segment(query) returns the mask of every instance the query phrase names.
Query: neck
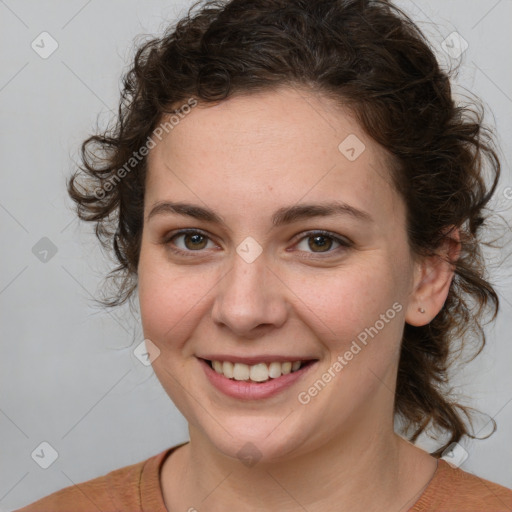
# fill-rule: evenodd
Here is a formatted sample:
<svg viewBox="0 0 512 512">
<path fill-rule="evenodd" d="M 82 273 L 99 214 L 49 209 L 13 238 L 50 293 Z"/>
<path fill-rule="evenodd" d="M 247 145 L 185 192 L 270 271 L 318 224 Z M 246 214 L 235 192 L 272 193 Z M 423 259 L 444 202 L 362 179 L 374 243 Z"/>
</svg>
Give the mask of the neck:
<svg viewBox="0 0 512 512">
<path fill-rule="evenodd" d="M 365 432 L 360 429 L 346 432 L 318 448 L 304 455 L 280 463 L 260 462 L 250 467 L 245 466 L 238 460 L 223 455 L 198 431 L 191 428 L 190 435 L 191 442 L 177 450 L 173 459 L 174 471 L 161 477 L 168 485 L 164 498 L 169 509 L 224 511 L 228 503 L 231 508 L 249 511 L 266 510 L 295 511 L 302 508 L 311 511 L 341 511 L 360 512 L 379 511 L 389 509 L 406 510 L 412 505 L 430 479 L 435 469 L 435 459 L 397 436 L 391 425 L 387 428 L 368 427 Z"/>
</svg>

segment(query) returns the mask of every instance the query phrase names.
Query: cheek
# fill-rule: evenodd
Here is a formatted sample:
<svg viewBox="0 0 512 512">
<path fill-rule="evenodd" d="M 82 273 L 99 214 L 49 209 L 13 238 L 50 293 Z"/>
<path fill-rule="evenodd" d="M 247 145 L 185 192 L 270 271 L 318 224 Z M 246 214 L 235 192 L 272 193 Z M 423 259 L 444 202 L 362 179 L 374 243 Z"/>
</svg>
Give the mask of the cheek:
<svg viewBox="0 0 512 512">
<path fill-rule="evenodd" d="M 405 309 L 403 305 L 404 289 L 402 281 L 384 253 L 378 255 L 374 253 L 367 260 L 361 259 L 357 265 L 348 265 L 335 273 L 317 273 L 314 278 L 301 280 L 300 286 L 297 282 L 298 296 L 304 304 L 300 307 L 303 322 L 311 327 L 315 336 L 323 345 L 329 359 L 324 370 L 331 374 L 324 374 L 326 380 L 332 379 L 336 382 L 331 390 L 337 389 L 346 404 L 354 400 L 358 400 L 381 382 L 386 380 L 390 368 L 398 359 L 404 321 Z"/>
<path fill-rule="evenodd" d="M 170 265 L 154 257 L 144 257 L 142 253 L 138 273 L 138 291 L 141 314 L 141 319 L 145 337 L 150 339 L 162 349 L 169 350 L 179 348 L 181 340 L 186 340 L 199 321 L 208 297 L 208 292 L 212 287 L 208 280 L 208 275 L 198 272 L 194 273 L 172 269 Z M 176 343 L 170 343 L 174 339 Z"/>
<path fill-rule="evenodd" d="M 308 315 L 310 319 L 307 323 L 318 325 L 319 332 L 325 332 L 329 338 L 346 340 L 347 336 L 356 333 L 373 324 L 383 314 L 400 298 L 401 292 L 393 279 L 391 270 L 376 258 L 372 258 L 372 262 L 368 264 L 361 262 L 357 265 L 349 265 L 336 271 L 322 272 L 315 271 L 310 278 L 304 276 L 292 286 L 301 306 L 304 315 Z"/>
</svg>

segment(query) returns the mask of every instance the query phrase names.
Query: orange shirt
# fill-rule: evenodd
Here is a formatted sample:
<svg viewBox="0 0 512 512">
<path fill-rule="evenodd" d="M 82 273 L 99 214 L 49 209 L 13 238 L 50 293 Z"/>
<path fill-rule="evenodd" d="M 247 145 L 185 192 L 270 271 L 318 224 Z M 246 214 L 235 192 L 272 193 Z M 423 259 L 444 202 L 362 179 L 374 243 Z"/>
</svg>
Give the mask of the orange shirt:
<svg viewBox="0 0 512 512">
<path fill-rule="evenodd" d="M 166 457 L 182 443 L 141 462 L 115 470 L 104 476 L 65 488 L 14 512 L 96 512 L 100 510 L 104 512 L 168 512 L 165 506 L 159 480 L 160 469 Z M 454 468 L 440 458 L 435 474 L 420 497 L 408 512 L 512 512 L 512 490 L 473 475 L 458 468 Z"/>
</svg>

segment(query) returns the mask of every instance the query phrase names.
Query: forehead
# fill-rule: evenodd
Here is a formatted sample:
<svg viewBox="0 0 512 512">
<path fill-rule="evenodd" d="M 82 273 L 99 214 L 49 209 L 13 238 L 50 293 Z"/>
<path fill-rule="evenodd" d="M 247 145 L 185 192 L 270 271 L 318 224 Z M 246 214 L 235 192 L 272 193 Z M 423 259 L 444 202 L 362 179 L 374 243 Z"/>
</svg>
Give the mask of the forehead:
<svg viewBox="0 0 512 512">
<path fill-rule="evenodd" d="M 198 104 L 174 126 L 150 152 L 148 160 L 148 175 L 146 185 L 146 206 L 165 200 L 191 200 L 204 203 L 229 215 L 230 211 L 245 212 L 250 215 L 258 212 L 273 211 L 276 205 L 332 199 L 341 200 L 373 213 L 376 218 L 380 215 L 395 213 L 400 201 L 391 183 L 389 172 L 389 156 L 385 150 L 367 136 L 351 114 L 330 100 L 317 94 L 291 88 L 283 88 L 276 91 L 232 97 L 215 105 Z"/>
</svg>

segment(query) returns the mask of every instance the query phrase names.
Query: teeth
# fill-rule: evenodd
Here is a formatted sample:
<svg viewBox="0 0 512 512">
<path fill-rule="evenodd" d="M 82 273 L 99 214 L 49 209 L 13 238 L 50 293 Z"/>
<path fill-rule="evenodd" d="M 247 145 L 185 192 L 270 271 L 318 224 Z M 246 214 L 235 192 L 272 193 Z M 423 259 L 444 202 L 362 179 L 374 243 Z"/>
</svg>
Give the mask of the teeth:
<svg viewBox="0 0 512 512">
<path fill-rule="evenodd" d="M 235 363 L 234 365 L 233 372 L 233 378 L 236 380 L 248 380 L 250 375 L 250 369 L 248 365 L 239 363 Z"/>
<path fill-rule="evenodd" d="M 223 375 L 228 378 L 240 381 L 246 381 L 250 380 L 256 382 L 264 382 L 270 379 L 274 379 L 298 370 L 302 366 L 302 361 L 286 362 L 272 362 L 268 365 L 265 363 L 259 363 L 251 366 L 241 363 L 234 363 L 227 361 L 212 361 L 212 368 L 218 373 Z"/>
<path fill-rule="evenodd" d="M 281 376 L 281 363 L 277 362 L 271 362 L 269 366 L 269 376 L 272 378 L 277 378 Z"/>
<path fill-rule="evenodd" d="M 259 363 L 261 364 L 254 365 L 249 368 L 250 374 L 250 378 L 252 381 L 261 382 L 268 380 L 269 376 L 269 373 L 267 365 L 263 363 Z"/>
<path fill-rule="evenodd" d="M 292 365 L 292 363 L 290 362 L 284 362 L 286 363 L 282 363 L 282 365 L 281 370 L 283 374 L 286 374 L 291 373 Z"/>
<path fill-rule="evenodd" d="M 228 378 L 233 378 L 234 376 L 234 372 L 233 363 L 232 363 L 228 361 L 221 363 L 218 364 L 221 365 L 221 371 L 218 372 L 221 373 Z"/>
</svg>

